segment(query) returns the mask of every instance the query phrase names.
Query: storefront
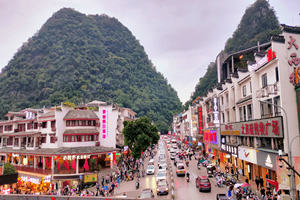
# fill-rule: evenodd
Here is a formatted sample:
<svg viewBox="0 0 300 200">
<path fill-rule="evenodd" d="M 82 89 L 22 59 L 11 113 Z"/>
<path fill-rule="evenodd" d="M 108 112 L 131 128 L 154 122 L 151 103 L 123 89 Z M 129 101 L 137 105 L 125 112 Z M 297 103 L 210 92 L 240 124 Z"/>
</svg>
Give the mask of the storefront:
<svg viewBox="0 0 300 200">
<path fill-rule="evenodd" d="M 232 167 L 235 172 L 237 168 L 237 166 L 238 150 L 238 146 L 232 145 L 230 145 L 226 144 L 226 138 L 223 136 L 221 136 L 221 145 L 220 149 L 222 153 L 221 152 L 220 158 L 220 162 L 222 159 L 222 162 L 220 164 L 221 169 L 225 170 L 225 167 L 231 168 Z"/>
<path fill-rule="evenodd" d="M 247 147 L 243 147 L 239 146 L 238 149 L 238 155 L 237 164 L 239 169 L 239 173 L 246 177 L 250 180 L 255 180 L 254 167 L 257 163 L 257 152 L 255 149 Z"/>
<path fill-rule="evenodd" d="M 217 156 L 218 158 L 220 151 L 219 153 L 218 140 L 218 132 L 217 128 L 215 129 L 204 130 L 204 136 L 205 152 L 207 156 L 211 158 L 214 163 L 217 159 Z"/>
</svg>

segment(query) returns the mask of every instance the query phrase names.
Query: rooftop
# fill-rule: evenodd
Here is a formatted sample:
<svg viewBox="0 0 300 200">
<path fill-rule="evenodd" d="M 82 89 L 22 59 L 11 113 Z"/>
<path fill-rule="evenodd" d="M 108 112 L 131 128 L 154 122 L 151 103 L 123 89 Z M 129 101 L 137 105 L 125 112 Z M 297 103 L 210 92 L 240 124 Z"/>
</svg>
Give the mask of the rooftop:
<svg viewBox="0 0 300 200">
<path fill-rule="evenodd" d="M 71 110 L 65 115 L 64 120 L 79 119 L 98 119 L 98 118 L 94 111 L 88 110 Z"/>
</svg>

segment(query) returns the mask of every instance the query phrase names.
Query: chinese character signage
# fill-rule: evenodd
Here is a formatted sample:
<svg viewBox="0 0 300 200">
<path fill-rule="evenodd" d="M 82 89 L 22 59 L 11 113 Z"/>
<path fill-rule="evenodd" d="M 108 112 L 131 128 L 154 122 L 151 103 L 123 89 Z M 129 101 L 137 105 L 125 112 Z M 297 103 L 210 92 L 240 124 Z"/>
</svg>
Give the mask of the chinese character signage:
<svg viewBox="0 0 300 200">
<path fill-rule="evenodd" d="M 215 96 L 214 98 L 212 98 L 213 114 L 213 123 L 218 125 L 220 123 L 219 118 L 219 113 L 218 100 Z"/>
<path fill-rule="evenodd" d="M 102 116 L 102 138 L 104 139 L 106 138 L 108 133 L 107 134 L 108 126 L 107 128 L 108 122 L 108 113 L 106 109 L 103 109 L 101 114 Z"/>
<path fill-rule="evenodd" d="M 234 135 L 258 137 L 283 137 L 282 117 L 280 116 L 278 117 L 271 118 L 242 122 L 235 123 L 224 125 L 223 123 L 221 126 L 221 135 Z"/>
<path fill-rule="evenodd" d="M 300 85 L 300 59 L 295 51 L 298 50 L 299 47 L 297 43 L 296 44 L 296 40 L 293 36 L 289 36 L 288 45 L 287 50 L 288 48 L 289 53 L 288 62 L 289 66 L 293 68 L 293 71 L 289 78 L 290 78 L 290 82 L 296 87 L 299 87 Z"/>
<path fill-rule="evenodd" d="M 217 144 L 217 131 L 215 130 L 205 130 L 204 133 L 204 140 L 206 143 Z"/>
<path fill-rule="evenodd" d="M 202 111 L 202 107 L 198 107 L 198 120 L 199 130 L 199 134 L 201 134 L 202 136 L 203 132 L 203 122 Z"/>
<path fill-rule="evenodd" d="M 221 144 L 221 151 L 225 152 L 232 155 L 233 156 L 237 157 L 238 155 L 238 147 L 236 146 L 224 144 Z"/>
</svg>

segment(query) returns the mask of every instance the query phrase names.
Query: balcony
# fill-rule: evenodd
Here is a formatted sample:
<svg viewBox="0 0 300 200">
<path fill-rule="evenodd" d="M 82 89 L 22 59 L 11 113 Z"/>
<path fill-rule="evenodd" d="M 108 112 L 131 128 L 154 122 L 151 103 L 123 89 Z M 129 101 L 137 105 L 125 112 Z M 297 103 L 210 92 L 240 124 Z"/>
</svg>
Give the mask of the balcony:
<svg viewBox="0 0 300 200">
<path fill-rule="evenodd" d="M 279 84 L 277 83 L 273 83 L 275 84 L 267 85 L 267 86 L 256 91 L 256 98 L 261 98 L 268 97 L 272 95 L 277 95 L 279 92 Z"/>
<path fill-rule="evenodd" d="M 31 172 L 35 173 L 44 174 L 46 175 L 51 174 L 51 170 L 50 169 L 46 169 L 36 168 L 25 166 L 19 166 L 15 165 L 16 170 L 19 171 Z"/>
</svg>

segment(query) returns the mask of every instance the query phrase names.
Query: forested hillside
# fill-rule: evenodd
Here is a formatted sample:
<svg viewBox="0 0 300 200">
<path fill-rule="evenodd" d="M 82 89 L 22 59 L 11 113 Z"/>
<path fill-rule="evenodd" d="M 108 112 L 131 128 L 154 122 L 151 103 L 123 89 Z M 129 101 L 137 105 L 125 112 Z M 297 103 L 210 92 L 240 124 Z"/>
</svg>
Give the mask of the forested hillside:
<svg viewBox="0 0 300 200">
<path fill-rule="evenodd" d="M 161 73 L 157 72 L 145 52 L 143 48 L 129 30 L 116 19 L 103 15 L 86 15 L 69 8 L 64 8 L 55 13 L 42 27 L 39 31 L 23 45 L 0 74 L 0 114 L 1 118 L 9 110 L 16 110 L 28 107 L 36 107 L 57 105 L 68 100 L 76 104 L 96 99 L 102 101 L 113 102 L 125 107 L 132 108 L 140 116 L 146 115 L 154 120 L 160 129 L 167 129 L 168 125 L 172 119 L 172 115 L 180 110 L 182 105 L 175 91 Z"/>
<path fill-rule="evenodd" d="M 246 10 L 237 28 L 234 32 L 231 38 L 228 39 L 226 43 L 224 53 L 228 54 L 251 47 L 256 45 L 258 40 L 261 44 L 270 41 L 271 36 L 275 35 L 280 33 L 279 23 L 274 11 L 266 0 L 258 0 L 248 8 Z M 185 107 L 191 104 L 193 100 L 200 96 L 204 96 L 208 90 L 214 87 L 217 83 L 217 71 L 216 64 L 211 64 L 208 66 L 206 74 L 201 78 L 200 78 L 191 97 L 189 101 L 185 103 Z"/>
</svg>

